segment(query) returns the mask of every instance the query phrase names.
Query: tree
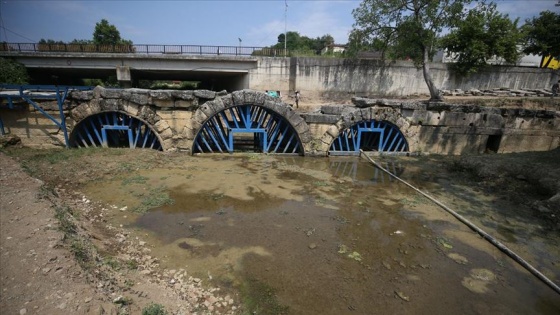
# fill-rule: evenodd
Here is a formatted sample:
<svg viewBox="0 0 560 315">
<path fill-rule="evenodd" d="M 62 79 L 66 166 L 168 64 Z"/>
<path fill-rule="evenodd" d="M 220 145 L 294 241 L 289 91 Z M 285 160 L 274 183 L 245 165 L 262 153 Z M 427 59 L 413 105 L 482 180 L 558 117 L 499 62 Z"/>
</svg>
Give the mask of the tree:
<svg viewBox="0 0 560 315">
<path fill-rule="evenodd" d="M 556 58 L 560 58 L 560 14 L 549 11 L 542 11 L 537 19 L 536 17 L 526 20 L 526 24 L 522 28 L 525 33 L 525 38 L 526 44 L 524 52 L 528 54 L 536 54 L 544 57 L 548 56 L 552 56 Z M 548 64 L 542 66 L 547 68 Z M 547 60 L 550 62 L 551 58 Z"/>
<path fill-rule="evenodd" d="M 110 24 L 106 19 L 102 19 L 100 22 L 96 23 L 95 29 L 93 35 L 93 43 L 97 45 L 115 45 L 120 44 L 131 45 L 133 41 L 122 39 L 118 30 L 115 26 Z"/>
<path fill-rule="evenodd" d="M 443 100 L 431 77 L 429 63 L 432 59 L 436 49 L 438 37 L 446 27 L 453 26 L 463 13 L 464 6 L 472 1 L 466 0 L 363 0 L 359 7 L 352 11 L 355 21 L 353 28 L 353 35 L 362 39 L 362 45 L 373 45 L 377 41 L 377 45 L 389 51 L 391 58 L 410 58 L 418 69 L 422 68 L 425 81 L 430 92 L 431 100 Z"/>
<path fill-rule="evenodd" d="M 321 50 L 325 47 L 334 43 L 334 38 L 329 34 L 324 35 L 320 37 L 316 37 L 315 39 L 305 36 L 300 35 L 298 32 L 290 31 L 285 34 L 283 33 L 278 36 L 278 42 L 271 48 L 278 49 L 284 49 L 284 43 L 286 36 L 287 38 L 286 47 L 288 51 L 295 52 L 299 54 L 308 54 L 313 55 L 320 54 Z"/>
<path fill-rule="evenodd" d="M 515 64 L 521 55 L 518 49 L 522 39 L 522 34 L 517 26 L 518 19 L 513 21 L 509 19 L 508 15 L 503 15 L 498 12 L 494 3 L 488 4 L 481 3 L 475 8 L 470 10 L 451 30 L 449 34 L 443 37 L 441 43 L 441 47 L 445 48 L 448 56 L 452 56 L 456 63 L 452 66 L 457 72 L 464 75 L 477 72 L 488 65 L 488 61 L 493 58 L 503 59 L 506 63 Z"/>
<path fill-rule="evenodd" d="M 52 45 L 62 45 L 66 44 L 62 41 L 57 41 L 50 39 L 44 40 L 46 39 L 40 39 L 39 44 Z"/>
<path fill-rule="evenodd" d="M 29 77 L 25 66 L 11 59 L 0 58 L 0 84 L 15 84 L 19 85 L 28 84 Z"/>
<path fill-rule="evenodd" d="M 348 42 L 348 46 L 346 50 L 346 54 L 351 57 L 357 57 L 358 53 L 362 52 L 366 52 L 381 53 L 381 59 L 386 59 L 384 53 L 388 51 L 387 43 L 378 38 L 369 39 L 367 34 L 362 34 L 364 33 L 360 30 L 355 29 L 350 32 Z"/>
</svg>

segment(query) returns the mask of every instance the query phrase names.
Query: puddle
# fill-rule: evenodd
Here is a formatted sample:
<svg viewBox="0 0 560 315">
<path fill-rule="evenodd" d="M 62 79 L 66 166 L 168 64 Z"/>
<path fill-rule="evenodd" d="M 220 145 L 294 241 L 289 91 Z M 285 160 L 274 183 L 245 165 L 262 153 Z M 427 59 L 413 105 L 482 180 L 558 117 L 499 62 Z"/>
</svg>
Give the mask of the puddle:
<svg viewBox="0 0 560 315">
<path fill-rule="evenodd" d="M 244 157 L 237 156 L 203 157 L 189 160 L 189 164 L 140 171 L 129 176 L 89 186 L 86 195 L 118 207 L 109 220 L 115 224 L 121 224 L 150 245 L 152 256 L 158 257 L 162 267 L 170 269 L 185 268 L 190 274 L 238 295 L 248 314 L 358 314 L 385 313 L 389 314 L 448 313 L 474 314 L 485 313 L 525 313 L 556 314 L 560 308 L 558 295 L 519 267 L 503 254 L 442 210 L 362 160 L 355 158 L 331 158 L 327 159 L 252 155 Z M 474 216 L 483 222 L 494 205 L 488 196 L 479 195 L 465 187 L 458 187 L 438 170 L 437 175 L 403 159 L 386 166 L 434 195 L 447 195 L 444 202 L 462 209 L 470 209 L 469 202 L 475 202 Z M 509 219 L 504 225 L 495 224 L 496 232 L 507 241 L 518 242 L 527 235 L 529 225 Z M 547 262 L 558 262 L 559 252 L 557 246 L 547 257 L 528 249 L 530 240 L 525 239 L 518 248 L 541 264 L 557 282 L 560 272 Z M 146 212 L 141 211 L 144 203 L 152 198 L 164 205 Z M 556 240 L 538 239 L 540 248 L 553 249 Z"/>
</svg>

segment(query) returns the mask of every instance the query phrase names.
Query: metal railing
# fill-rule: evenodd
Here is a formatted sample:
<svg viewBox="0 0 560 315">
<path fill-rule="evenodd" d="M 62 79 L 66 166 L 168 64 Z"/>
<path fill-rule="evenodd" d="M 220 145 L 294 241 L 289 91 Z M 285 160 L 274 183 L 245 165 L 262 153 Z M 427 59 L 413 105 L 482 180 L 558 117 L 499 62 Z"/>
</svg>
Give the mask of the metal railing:
<svg viewBox="0 0 560 315">
<path fill-rule="evenodd" d="M 83 53 L 121 53 L 144 54 L 194 55 L 205 55 L 246 56 L 264 56 L 281 57 L 290 56 L 289 52 L 283 49 L 276 49 L 265 47 L 220 46 L 194 45 L 131 45 L 123 44 L 107 45 L 85 44 L 58 44 L 36 43 L 0 43 L 0 52 L 4 51 L 17 52 L 60 52 Z"/>
</svg>

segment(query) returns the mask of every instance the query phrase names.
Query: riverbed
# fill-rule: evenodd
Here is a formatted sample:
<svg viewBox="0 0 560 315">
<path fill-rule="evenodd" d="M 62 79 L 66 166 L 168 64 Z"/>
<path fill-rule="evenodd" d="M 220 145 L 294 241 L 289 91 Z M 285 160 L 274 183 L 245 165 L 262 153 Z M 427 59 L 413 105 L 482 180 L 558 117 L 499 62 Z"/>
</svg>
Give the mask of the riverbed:
<svg viewBox="0 0 560 315">
<path fill-rule="evenodd" d="M 88 184 L 83 191 L 88 198 L 105 203 L 111 210 L 107 221 L 126 229 L 131 235 L 149 244 L 153 256 L 158 257 L 161 267 L 169 270 L 184 269 L 191 275 L 236 297 L 243 305 L 243 312 L 261 314 L 394 314 L 454 313 L 469 314 L 557 314 L 560 309 L 558 294 L 526 271 L 510 258 L 432 202 L 359 157 L 317 158 L 271 156 L 255 154 L 192 157 L 179 164 L 160 164 Z M 560 235 L 542 229 L 537 221 L 527 220 L 527 208 L 512 198 L 492 194 L 480 188 L 475 180 L 452 173 L 441 160 L 412 157 L 375 158 L 386 168 L 468 218 L 523 257 L 558 284 L 560 277 Z"/>
</svg>

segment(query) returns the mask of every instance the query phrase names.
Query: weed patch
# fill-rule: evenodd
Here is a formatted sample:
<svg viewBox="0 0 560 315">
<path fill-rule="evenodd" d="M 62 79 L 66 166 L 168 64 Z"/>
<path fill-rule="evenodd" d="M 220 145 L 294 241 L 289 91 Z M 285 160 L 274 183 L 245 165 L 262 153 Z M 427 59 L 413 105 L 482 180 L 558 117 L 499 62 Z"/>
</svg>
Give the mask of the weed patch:
<svg viewBox="0 0 560 315">
<path fill-rule="evenodd" d="M 139 175 L 135 175 L 124 179 L 123 181 L 122 179 L 122 185 L 124 186 L 134 184 L 145 184 L 148 180 L 150 178 L 143 176 Z"/>
<path fill-rule="evenodd" d="M 250 279 L 243 284 L 241 288 L 241 292 L 244 303 L 244 314 L 263 314 L 274 315 L 289 314 L 289 307 L 281 304 L 280 303 L 277 298 L 275 290 L 270 286 L 260 281 L 254 279 Z"/>
<path fill-rule="evenodd" d="M 141 213 L 145 213 L 151 209 L 159 207 L 166 205 L 173 205 L 174 201 L 165 190 L 167 190 L 163 185 L 152 190 L 146 195 L 142 196 L 142 200 L 140 205 L 132 209 L 133 212 Z"/>
<path fill-rule="evenodd" d="M 159 304 L 155 304 L 153 303 L 149 305 L 142 309 L 142 315 L 167 315 L 168 313 L 165 309 L 163 305 Z"/>
</svg>

